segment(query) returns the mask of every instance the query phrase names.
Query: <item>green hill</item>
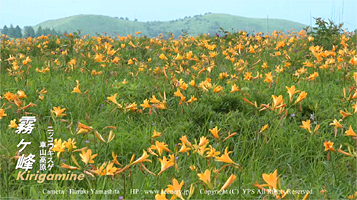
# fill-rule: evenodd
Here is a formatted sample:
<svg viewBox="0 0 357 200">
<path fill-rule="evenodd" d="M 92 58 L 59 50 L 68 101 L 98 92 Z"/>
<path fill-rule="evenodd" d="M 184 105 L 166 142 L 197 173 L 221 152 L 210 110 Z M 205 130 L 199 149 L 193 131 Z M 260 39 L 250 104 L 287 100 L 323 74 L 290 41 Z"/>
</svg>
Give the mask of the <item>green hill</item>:
<svg viewBox="0 0 357 200">
<path fill-rule="evenodd" d="M 133 21 L 111 17 L 98 15 L 80 15 L 54 20 L 46 21 L 35 26 L 35 31 L 40 26 L 43 28 L 53 28 L 57 31 L 77 32 L 79 29 L 84 34 L 96 35 L 97 34 L 106 34 L 111 36 L 132 34 L 137 31 L 141 31 L 143 35 L 150 37 L 156 37 L 160 33 L 166 33 L 170 32 L 175 34 L 175 36 L 182 35 L 184 31 L 191 35 L 198 35 L 204 33 L 214 34 L 219 32 L 221 27 L 225 30 L 232 32 L 233 31 L 243 30 L 250 33 L 255 32 L 271 32 L 274 30 L 287 31 L 293 29 L 297 31 L 301 30 L 305 25 L 303 24 L 281 19 L 266 19 L 248 18 L 224 14 L 206 14 L 204 15 L 197 15 L 193 17 L 186 17 L 182 19 L 161 22 L 157 21 L 153 22 L 145 22 Z"/>
</svg>

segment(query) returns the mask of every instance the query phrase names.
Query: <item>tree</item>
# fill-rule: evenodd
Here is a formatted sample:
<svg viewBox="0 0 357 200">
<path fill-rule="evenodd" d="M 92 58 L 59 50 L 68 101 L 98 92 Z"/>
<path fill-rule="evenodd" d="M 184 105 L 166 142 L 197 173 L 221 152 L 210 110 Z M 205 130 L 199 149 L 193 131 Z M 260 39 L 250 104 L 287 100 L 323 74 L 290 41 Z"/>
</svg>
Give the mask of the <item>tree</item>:
<svg viewBox="0 0 357 200">
<path fill-rule="evenodd" d="M 15 29 L 14 30 L 14 37 L 17 38 L 22 38 L 22 32 L 21 28 L 17 25 Z"/>
<path fill-rule="evenodd" d="M 15 29 L 12 24 L 11 24 L 8 30 L 8 36 L 10 37 L 14 37 L 14 33 Z"/>
<path fill-rule="evenodd" d="M 37 37 L 43 35 L 43 30 L 41 26 L 39 26 L 36 32 L 36 35 Z"/>
<path fill-rule="evenodd" d="M 57 36 L 63 36 L 63 33 L 62 32 L 58 30 L 59 31 L 55 31 Z"/>
<path fill-rule="evenodd" d="M 1 33 L 7 35 L 8 35 L 8 27 L 5 25 L 2 30 Z"/>
<path fill-rule="evenodd" d="M 343 23 L 337 24 L 336 24 L 331 20 L 328 21 L 330 22 L 327 22 L 320 18 L 313 18 L 317 21 L 315 23 L 316 27 L 313 27 L 311 31 L 309 26 L 305 27 L 304 29 L 309 37 L 313 37 L 314 39 L 311 43 L 315 45 L 321 46 L 329 50 L 333 48 L 334 48 L 334 44 L 340 44 L 341 40 L 340 38 L 343 31 L 342 26 L 343 28 Z"/>
<path fill-rule="evenodd" d="M 51 31 L 50 35 L 51 33 L 51 36 L 55 36 L 58 35 L 56 31 L 52 28 Z"/>
<path fill-rule="evenodd" d="M 43 35 L 46 35 L 51 34 L 51 30 L 49 28 L 45 28 L 44 30 L 43 28 Z"/>
<path fill-rule="evenodd" d="M 34 30 L 32 26 L 25 26 L 24 29 L 24 37 L 35 37 L 36 35 Z"/>
</svg>

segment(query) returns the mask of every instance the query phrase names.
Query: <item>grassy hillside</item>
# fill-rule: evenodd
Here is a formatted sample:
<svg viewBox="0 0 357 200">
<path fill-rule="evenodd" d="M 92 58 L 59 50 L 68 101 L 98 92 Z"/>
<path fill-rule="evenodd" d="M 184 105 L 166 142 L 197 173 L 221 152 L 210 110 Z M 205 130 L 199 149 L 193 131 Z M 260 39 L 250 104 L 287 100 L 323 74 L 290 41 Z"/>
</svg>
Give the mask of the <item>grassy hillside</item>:
<svg viewBox="0 0 357 200">
<path fill-rule="evenodd" d="M 41 23 L 35 27 L 35 31 L 40 26 L 49 28 L 53 28 L 57 31 L 62 31 L 73 32 L 81 30 L 83 34 L 88 34 L 93 35 L 106 33 L 109 35 L 121 35 L 132 34 L 137 31 L 141 31 L 143 35 L 146 35 L 150 37 L 155 37 L 160 33 L 165 33 L 172 32 L 177 36 L 183 34 L 183 31 L 188 33 L 190 35 L 198 35 L 204 33 L 214 34 L 219 32 L 221 27 L 226 30 L 231 31 L 243 30 L 249 32 L 271 32 L 274 30 L 286 31 L 291 29 L 300 30 L 306 25 L 286 20 L 274 19 L 264 19 L 248 18 L 224 14 L 207 14 L 203 15 L 197 15 L 193 17 L 185 17 L 185 19 L 181 19 L 162 22 L 145 22 L 133 21 L 98 15 L 79 15 L 55 20 L 51 20 Z"/>
<path fill-rule="evenodd" d="M 185 36 L 182 40 L 159 40 L 137 36 L 116 38 L 102 37 L 45 37 L 12 39 L 5 37 L 0 38 L 0 175 L 0 199 L 65 199 L 69 200 L 86 199 L 240 199 L 324 199 L 357 199 L 357 134 L 357 35 L 348 33 L 331 36 L 321 28 L 312 41 L 307 34 L 277 34 L 261 37 L 232 34 L 225 38 Z"/>
</svg>

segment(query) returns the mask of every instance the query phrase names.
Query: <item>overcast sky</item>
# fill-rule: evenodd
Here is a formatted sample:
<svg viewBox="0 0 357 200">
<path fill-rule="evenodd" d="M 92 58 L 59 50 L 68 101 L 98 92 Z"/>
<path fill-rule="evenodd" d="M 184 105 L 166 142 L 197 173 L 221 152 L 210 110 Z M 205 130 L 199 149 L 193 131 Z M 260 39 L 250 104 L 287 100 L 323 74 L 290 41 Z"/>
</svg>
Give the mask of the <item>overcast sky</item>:
<svg viewBox="0 0 357 200">
<path fill-rule="evenodd" d="M 356 11 L 357 9 L 356 0 L 154 0 L 152 1 L 146 0 L 73 0 L 0 0 L 0 26 L 13 24 L 22 27 L 28 25 L 34 26 L 46 20 L 55 19 L 81 14 L 91 14 L 104 15 L 114 17 L 127 17 L 132 20 L 137 19 L 140 21 L 163 21 L 172 20 L 209 12 L 216 13 L 223 13 L 245 17 L 262 18 L 272 18 L 285 19 L 309 25 L 314 25 L 314 21 L 312 17 L 321 17 L 326 19 L 331 19 L 337 23 L 345 22 L 345 28 L 351 31 L 357 29 L 356 22 L 357 16 Z"/>
</svg>

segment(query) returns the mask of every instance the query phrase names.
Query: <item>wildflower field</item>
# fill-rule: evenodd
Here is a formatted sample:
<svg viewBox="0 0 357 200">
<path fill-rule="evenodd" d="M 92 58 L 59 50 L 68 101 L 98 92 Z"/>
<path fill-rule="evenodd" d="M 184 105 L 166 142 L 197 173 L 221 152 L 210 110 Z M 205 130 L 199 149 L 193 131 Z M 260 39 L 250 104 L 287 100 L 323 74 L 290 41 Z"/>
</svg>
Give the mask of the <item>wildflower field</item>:
<svg viewBox="0 0 357 200">
<path fill-rule="evenodd" d="M 1 198 L 64 199 L 166 199 L 322 199 L 357 198 L 356 178 L 357 84 L 356 34 L 345 32 L 329 38 L 329 45 L 318 35 L 312 35 L 305 31 L 284 33 L 275 31 L 267 35 L 260 33 L 250 35 L 242 31 L 234 33 L 225 32 L 215 35 L 146 38 L 139 31 L 134 35 L 112 37 L 106 36 L 91 37 L 71 33 L 62 37 L 42 36 L 36 38 L 12 39 L 2 35 L 1 40 L 1 107 L 0 112 L 1 136 L 1 163 L 0 176 Z M 51 180 L 51 174 L 75 174 L 83 180 Z M 36 119 L 30 132 L 24 133 L 25 122 L 20 120 L 27 116 Z M 52 126 L 53 148 L 49 148 L 49 126 Z"/>
</svg>

